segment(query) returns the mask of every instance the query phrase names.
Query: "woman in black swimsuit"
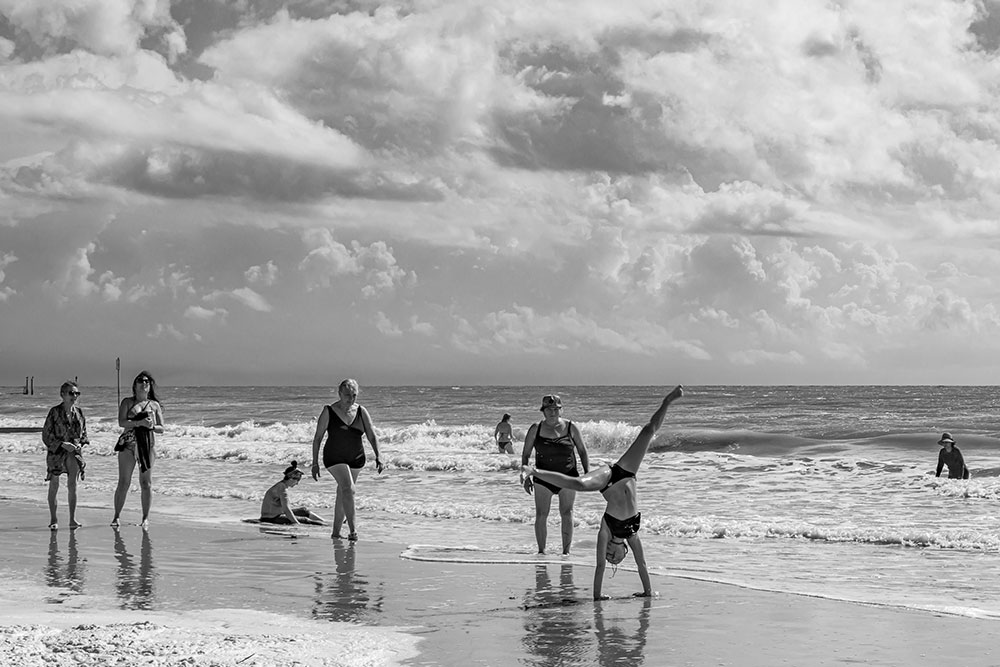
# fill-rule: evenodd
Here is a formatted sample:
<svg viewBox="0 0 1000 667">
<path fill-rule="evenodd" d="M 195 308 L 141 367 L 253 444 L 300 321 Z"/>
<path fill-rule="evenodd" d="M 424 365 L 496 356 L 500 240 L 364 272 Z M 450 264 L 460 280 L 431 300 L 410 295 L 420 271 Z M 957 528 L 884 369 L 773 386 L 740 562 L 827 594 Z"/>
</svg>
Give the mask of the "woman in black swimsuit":
<svg viewBox="0 0 1000 667">
<path fill-rule="evenodd" d="M 535 450 L 535 468 L 557 472 L 574 477 L 578 476 L 576 457 L 577 453 L 584 472 L 589 470 L 588 454 L 579 430 L 573 423 L 561 417 L 561 398 L 556 395 L 545 395 L 542 400 L 541 410 L 545 416 L 544 420 L 530 427 L 526 435 L 522 456 L 522 466 L 527 466 L 530 459 L 531 451 Z M 573 506 L 575 499 L 575 491 L 539 481 L 539 487 L 534 494 L 536 511 L 534 526 L 539 555 L 545 553 L 547 537 L 547 522 L 553 495 L 559 495 L 563 554 L 569 554 L 573 533 Z"/>
<path fill-rule="evenodd" d="M 529 494 L 534 482 L 553 484 L 564 489 L 583 491 L 600 491 L 607 502 L 606 510 L 601 522 L 597 543 L 597 564 L 594 581 L 594 600 L 607 599 L 602 593 L 602 583 L 607 561 L 615 565 L 622 561 L 631 547 L 643 587 L 637 597 L 652 597 L 651 585 L 638 532 L 640 525 L 636 487 L 636 475 L 651 441 L 662 423 L 669 405 L 684 394 L 682 386 L 676 386 L 663 400 L 660 406 L 624 453 L 614 465 L 603 465 L 578 478 L 529 466 L 522 466 L 522 481 Z"/>
<path fill-rule="evenodd" d="M 357 380 L 347 379 L 340 383 L 338 390 L 339 400 L 328 406 L 324 407 L 319 417 L 313 443 L 312 476 L 315 481 L 320 477 L 319 447 L 325 433 L 328 437 L 323 448 L 323 465 L 337 482 L 337 490 L 332 537 L 339 538 L 342 525 L 346 517 L 349 529 L 349 540 L 354 541 L 358 539 L 355 523 L 355 483 L 366 461 L 362 438 L 366 436 L 375 454 L 377 471 L 381 473 L 383 469 L 376 438 L 368 411 L 356 401 L 359 391 Z"/>
</svg>

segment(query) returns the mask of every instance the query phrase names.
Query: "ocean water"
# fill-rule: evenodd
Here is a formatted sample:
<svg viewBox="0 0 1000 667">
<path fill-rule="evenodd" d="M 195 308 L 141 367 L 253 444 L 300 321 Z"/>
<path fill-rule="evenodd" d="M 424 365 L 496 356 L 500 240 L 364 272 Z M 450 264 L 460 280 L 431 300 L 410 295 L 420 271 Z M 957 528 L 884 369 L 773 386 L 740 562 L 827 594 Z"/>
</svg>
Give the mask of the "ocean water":
<svg viewBox="0 0 1000 667">
<path fill-rule="evenodd" d="M 643 541 L 656 589 L 669 596 L 671 577 L 695 578 L 754 588 L 1000 620 L 1000 433 L 996 387 L 691 386 L 670 411 L 638 475 Z M 671 387 L 363 387 L 358 400 L 370 410 L 387 470 L 379 476 L 370 461 L 358 483 L 359 532 L 363 539 L 385 539 L 412 545 L 409 555 L 495 555 L 500 562 L 534 557 L 533 502 L 517 483 L 520 455 L 498 454 L 491 436 L 503 412 L 510 412 L 517 441 L 539 417 L 540 395 L 559 392 L 563 399 L 563 416 L 579 424 L 592 461 L 615 460 Z M 323 405 L 337 398 L 331 389 L 310 387 L 162 387 L 167 432 L 157 441 L 153 514 L 170 513 L 204 523 L 234 523 L 257 514 L 262 494 L 293 458 L 308 467 L 316 419 Z M 19 430 L 40 427 L 48 408 L 58 402 L 58 387 L 37 387 L 33 396 L 22 395 L 20 387 L 0 387 L 0 496 L 44 502 L 44 450 L 38 433 Z M 80 488 L 81 518 L 88 523 L 108 521 L 118 467 L 112 449 L 118 434 L 116 388 L 82 386 L 81 405 L 87 413 L 91 441 L 86 479 Z M 573 560 L 590 560 L 604 502 L 597 493 L 577 495 Z M 968 481 L 933 477 L 942 431 L 952 432 L 974 476 Z M 331 517 L 336 484 L 325 474 L 318 483 L 307 479 L 292 491 L 294 502 Z M 622 568 L 604 587 L 638 591 L 638 577 Z M 549 553 L 559 554 L 558 514 L 554 506 L 549 521 Z M 138 487 L 134 484 L 124 519 L 138 520 Z"/>
</svg>

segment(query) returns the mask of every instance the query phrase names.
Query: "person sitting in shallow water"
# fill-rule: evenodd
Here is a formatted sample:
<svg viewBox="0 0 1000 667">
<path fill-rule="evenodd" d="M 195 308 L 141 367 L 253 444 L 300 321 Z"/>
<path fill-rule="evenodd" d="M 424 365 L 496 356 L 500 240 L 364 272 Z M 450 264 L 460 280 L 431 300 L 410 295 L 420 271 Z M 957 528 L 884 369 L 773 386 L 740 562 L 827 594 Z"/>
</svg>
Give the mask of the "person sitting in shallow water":
<svg viewBox="0 0 1000 667">
<path fill-rule="evenodd" d="M 683 387 L 678 385 L 663 400 L 660 406 L 624 453 L 614 465 L 602 465 L 579 477 L 574 477 L 551 471 L 539 470 L 532 466 L 522 466 L 522 481 L 526 491 L 531 492 L 534 478 L 560 487 L 580 491 L 600 491 L 607 502 L 598 535 L 596 551 L 597 565 L 595 570 L 593 596 L 595 600 L 609 599 L 601 593 L 606 563 L 620 564 L 631 547 L 643 588 L 635 597 L 651 597 L 653 593 L 642 546 L 638 533 L 641 518 L 637 503 L 636 475 L 653 437 L 661 426 L 669 405 L 683 395 Z"/>
<path fill-rule="evenodd" d="M 288 499 L 288 489 L 295 486 L 301 481 L 303 473 L 298 467 L 297 461 L 292 461 L 291 465 L 285 469 L 283 479 L 269 488 L 264 496 L 261 507 L 260 521 L 265 523 L 282 524 L 299 524 L 304 523 L 318 525 L 323 525 L 325 520 L 305 507 L 291 508 Z"/>
<path fill-rule="evenodd" d="M 970 479 L 970 473 L 964 462 L 964 457 L 955 444 L 955 442 L 949 433 L 945 432 L 937 443 L 943 447 L 939 453 L 938 461 L 935 476 L 939 478 L 944 466 L 948 466 L 948 479 Z"/>
</svg>

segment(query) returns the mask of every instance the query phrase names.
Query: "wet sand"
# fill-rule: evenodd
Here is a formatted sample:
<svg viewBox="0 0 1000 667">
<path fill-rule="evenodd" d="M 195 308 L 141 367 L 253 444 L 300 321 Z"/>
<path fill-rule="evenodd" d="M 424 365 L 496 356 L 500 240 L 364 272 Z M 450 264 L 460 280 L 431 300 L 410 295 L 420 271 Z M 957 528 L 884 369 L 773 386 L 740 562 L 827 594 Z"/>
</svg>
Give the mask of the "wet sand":
<svg viewBox="0 0 1000 667">
<path fill-rule="evenodd" d="M 271 530 L 241 523 L 213 524 L 156 514 L 148 531 L 131 524 L 117 530 L 91 522 L 97 510 L 80 513 L 92 523 L 76 531 L 47 531 L 45 507 L 0 499 L 0 664 L 32 665 L 129 664 L 158 665 L 720 665 L 999 665 L 1000 624 L 990 621 L 761 591 L 671 577 L 653 578 L 660 597 L 639 600 L 627 596 L 639 586 L 635 572 L 621 570 L 604 585 L 615 600 L 592 602 L 589 554 L 578 554 L 568 563 L 556 558 L 502 563 L 432 562 L 401 558 L 408 546 L 401 534 L 399 542 L 331 540 L 325 528 Z"/>
</svg>

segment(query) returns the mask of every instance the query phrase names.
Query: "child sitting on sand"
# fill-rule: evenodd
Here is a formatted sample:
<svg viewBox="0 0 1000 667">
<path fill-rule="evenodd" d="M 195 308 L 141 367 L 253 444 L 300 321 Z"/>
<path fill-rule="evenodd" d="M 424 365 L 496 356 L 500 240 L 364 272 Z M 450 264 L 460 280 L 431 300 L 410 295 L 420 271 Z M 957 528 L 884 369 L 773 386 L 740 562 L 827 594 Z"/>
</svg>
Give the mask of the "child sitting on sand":
<svg viewBox="0 0 1000 667">
<path fill-rule="evenodd" d="M 638 532 L 640 525 L 640 514 L 637 508 L 636 475 L 650 443 L 662 423 L 669 405 L 683 395 L 683 387 L 679 385 L 669 393 L 626 451 L 614 465 L 602 465 L 579 477 L 571 477 L 560 473 L 536 469 L 532 466 L 522 466 L 522 482 L 527 492 L 531 494 L 533 487 L 532 477 L 563 488 L 579 491 L 600 491 L 608 503 L 602 519 L 597 541 L 597 566 L 595 572 L 593 596 L 595 600 L 610 599 L 601 593 L 606 562 L 619 565 L 631 547 L 644 591 L 635 594 L 636 597 L 651 597 L 653 593 Z"/>
<path fill-rule="evenodd" d="M 301 480 L 303 473 L 298 467 L 297 461 L 293 460 L 291 464 L 284 472 L 284 478 L 268 489 L 262 502 L 260 521 L 265 523 L 282 524 L 305 524 L 323 525 L 326 520 L 304 507 L 292 509 L 289 504 L 287 490 L 297 485 Z"/>
</svg>

